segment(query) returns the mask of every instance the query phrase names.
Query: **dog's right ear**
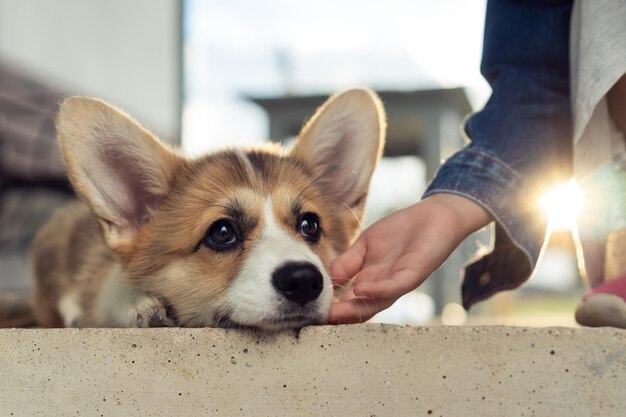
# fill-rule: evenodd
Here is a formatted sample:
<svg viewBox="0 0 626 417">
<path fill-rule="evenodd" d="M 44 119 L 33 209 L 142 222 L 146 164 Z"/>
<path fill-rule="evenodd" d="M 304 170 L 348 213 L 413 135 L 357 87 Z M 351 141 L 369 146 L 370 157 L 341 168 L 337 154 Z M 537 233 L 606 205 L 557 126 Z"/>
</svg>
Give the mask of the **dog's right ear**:
<svg viewBox="0 0 626 417">
<path fill-rule="evenodd" d="M 292 151 L 291 155 L 307 164 L 317 176 L 316 182 L 322 187 L 331 200 L 340 203 L 340 208 L 347 208 L 351 216 L 356 216 L 359 221 L 362 217 L 366 198 L 373 172 L 382 154 L 384 144 L 386 128 L 385 112 L 382 103 L 376 94 L 366 89 L 354 89 L 336 95 L 328 99 L 304 126 Z"/>
<path fill-rule="evenodd" d="M 61 106 L 57 122 L 58 138 L 71 183 L 79 194 L 89 205 L 101 224 L 106 242 L 111 249 L 121 253 L 130 248 L 135 235 L 142 225 L 149 220 L 151 213 L 168 190 L 176 171 L 181 168 L 185 160 L 171 151 L 155 137 L 127 115 L 101 100 L 81 97 L 74 97 L 65 101 Z"/>
</svg>

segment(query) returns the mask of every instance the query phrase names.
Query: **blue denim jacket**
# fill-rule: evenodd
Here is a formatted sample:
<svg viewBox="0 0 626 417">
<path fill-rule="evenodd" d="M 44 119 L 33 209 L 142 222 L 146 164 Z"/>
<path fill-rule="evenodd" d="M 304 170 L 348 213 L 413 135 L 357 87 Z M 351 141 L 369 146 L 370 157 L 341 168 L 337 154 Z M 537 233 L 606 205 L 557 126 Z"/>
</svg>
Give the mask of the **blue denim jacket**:
<svg viewBox="0 0 626 417">
<path fill-rule="evenodd" d="M 572 1 L 489 0 L 487 7 L 481 72 L 492 87 L 492 95 L 483 109 L 469 117 L 462 128 L 470 142 L 442 165 L 425 192 L 424 197 L 437 193 L 454 193 L 473 200 L 489 211 L 496 221 L 494 250 L 465 268 L 461 299 L 466 309 L 499 291 L 518 287 L 530 277 L 541 253 L 547 230 L 547 217 L 538 205 L 538 197 L 547 186 L 572 177 L 572 153 L 569 66 L 569 32 Z"/>
</svg>

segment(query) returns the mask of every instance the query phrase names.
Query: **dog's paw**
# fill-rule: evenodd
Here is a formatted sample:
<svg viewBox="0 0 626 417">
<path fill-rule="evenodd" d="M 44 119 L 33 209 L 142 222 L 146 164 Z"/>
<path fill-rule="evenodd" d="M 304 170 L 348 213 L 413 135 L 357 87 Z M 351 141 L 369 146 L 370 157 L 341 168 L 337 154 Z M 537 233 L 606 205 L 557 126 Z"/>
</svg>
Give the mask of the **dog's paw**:
<svg viewBox="0 0 626 417">
<path fill-rule="evenodd" d="M 143 295 L 137 300 L 136 307 L 136 327 L 142 328 L 157 327 L 172 327 L 176 326 L 174 320 L 168 316 L 168 311 L 163 301 L 151 295 Z"/>
</svg>

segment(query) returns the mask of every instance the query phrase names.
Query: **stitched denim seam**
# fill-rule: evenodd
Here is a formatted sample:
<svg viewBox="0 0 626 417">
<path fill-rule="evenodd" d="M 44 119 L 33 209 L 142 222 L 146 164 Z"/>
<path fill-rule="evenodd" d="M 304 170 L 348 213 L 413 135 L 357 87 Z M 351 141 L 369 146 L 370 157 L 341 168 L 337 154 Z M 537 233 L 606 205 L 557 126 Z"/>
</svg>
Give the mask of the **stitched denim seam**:
<svg viewBox="0 0 626 417">
<path fill-rule="evenodd" d="M 423 198 L 438 193 L 451 193 L 465 197 L 475 202 L 488 211 L 501 226 L 514 246 L 522 251 L 532 272 L 536 263 L 534 257 L 531 253 L 536 253 L 538 259 L 541 253 L 543 244 L 537 247 L 537 243 L 532 234 L 526 232 L 515 225 L 520 222 L 514 211 L 508 211 L 505 204 L 503 204 L 502 196 L 514 195 L 524 193 L 523 189 L 527 188 L 526 179 L 508 165 L 495 157 L 479 150 L 464 148 L 451 157 L 438 173 L 424 194 Z M 490 182 L 481 182 L 476 189 L 470 191 L 469 187 L 459 186 L 459 182 L 470 184 L 472 175 L 482 175 Z M 464 165 L 468 163 L 468 156 L 480 159 L 477 164 L 475 160 L 469 170 Z M 517 229 L 517 233 L 513 233 Z"/>
<path fill-rule="evenodd" d="M 483 150 L 480 150 L 467 148 L 462 151 L 467 154 L 472 154 L 485 159 L 496 164 L 505 169 L 511 174 L 515 176 L 520 179 L 525 181 L 525 178 L 505 162 L 498 158 L 488 153 Z"/>
</svg>

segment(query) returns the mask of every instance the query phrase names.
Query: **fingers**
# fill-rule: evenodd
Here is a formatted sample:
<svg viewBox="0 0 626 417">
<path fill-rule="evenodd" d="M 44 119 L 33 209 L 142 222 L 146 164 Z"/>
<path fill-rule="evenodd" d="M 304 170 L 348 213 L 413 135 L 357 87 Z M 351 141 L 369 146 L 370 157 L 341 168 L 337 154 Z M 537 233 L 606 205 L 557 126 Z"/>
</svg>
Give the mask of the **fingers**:
<svg viewBox="0 0 626 417">
<path fill-rule="evenodd" d="M 389 278 L 377 281 L 360 281 L 361 275 L 357 276 L 354 281 L 359 280 L 354 286 L 344 294 L 339 302 L 331 305 L 328 322 L 331 324 L 344 324 L 364 322 L 372 317 L 379 312 L 389 307 L 399 298 L 417 287 L 424 279 L 418 275 L 415 271 L 409 269 L 405 269 L 395 273 Z"/>
<path fill-rule="evenodd" d="M 331 324 L 344 324 L 359 323 L 367 321 L 376 314 L 392 305 L 395 299 L 387 300 L 378 300 L 366 298 L 353 298 L 353 299 L 331 305 L 328 321 Z"/>
<path fill-rule="evenodd" d="M 353 277 L 363 266 L 367 249 L 365 239 L 359 238 L 350 249 L 345 252 L 334 262 L 329 271 L 333 282 L 337 285 L 343 285 Z"/>
</svg>

